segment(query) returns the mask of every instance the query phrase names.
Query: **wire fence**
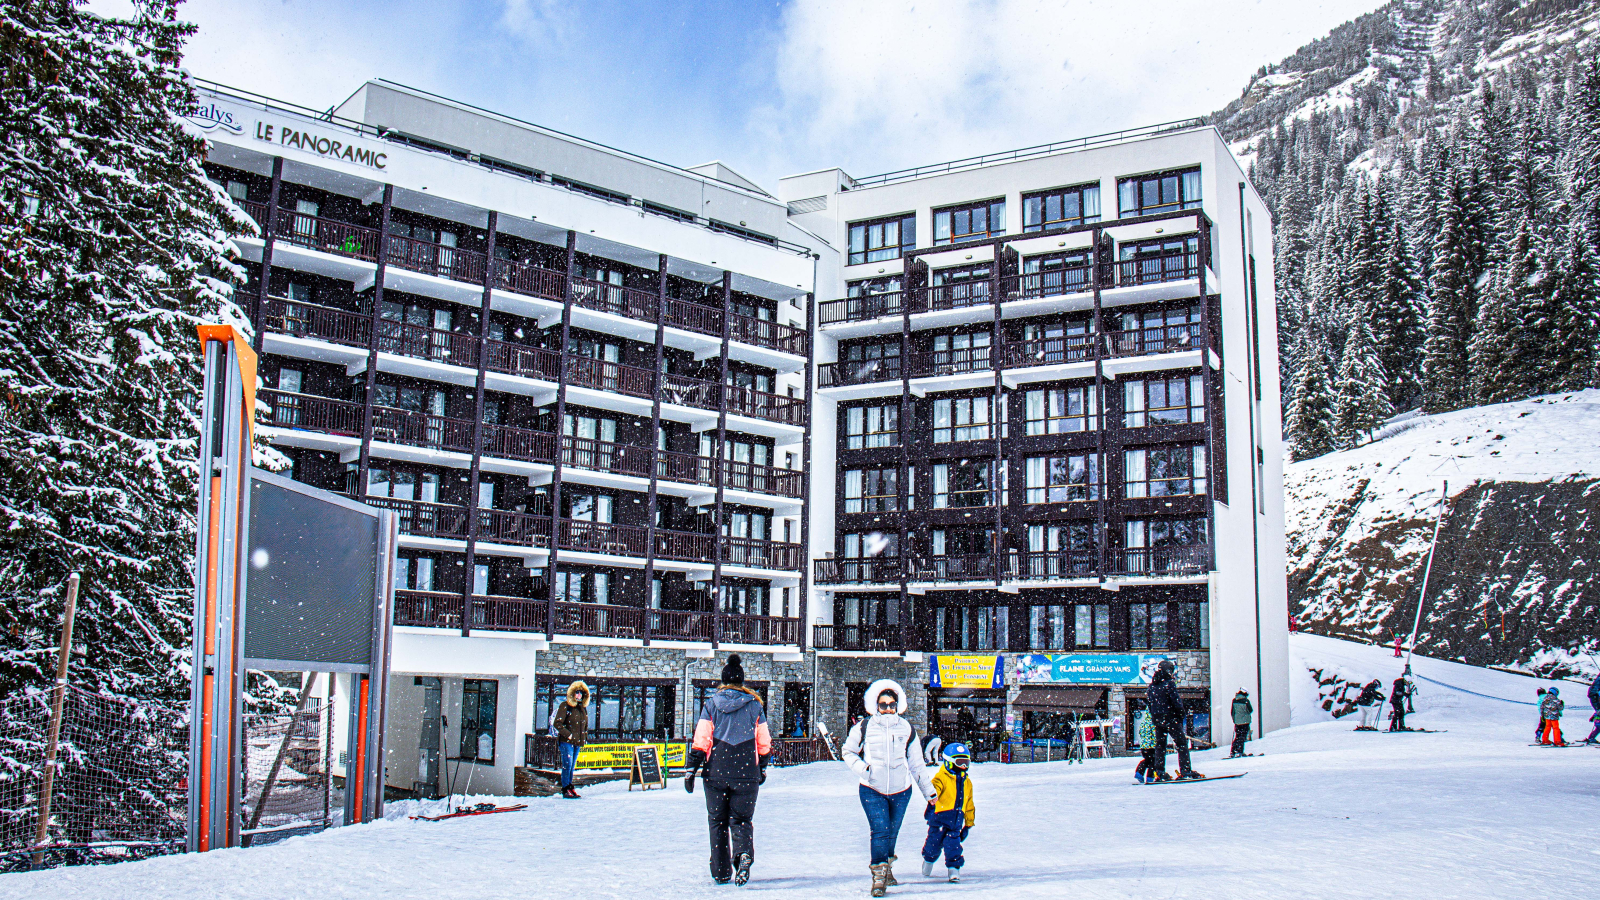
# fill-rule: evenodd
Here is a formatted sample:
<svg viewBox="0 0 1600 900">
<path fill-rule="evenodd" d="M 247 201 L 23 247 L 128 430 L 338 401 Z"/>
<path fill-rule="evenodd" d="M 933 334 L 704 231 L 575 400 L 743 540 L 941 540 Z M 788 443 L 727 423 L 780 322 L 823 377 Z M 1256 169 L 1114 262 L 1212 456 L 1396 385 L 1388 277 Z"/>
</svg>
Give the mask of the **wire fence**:
<svg viewBox="0 0 1600 900">
<path fill-rule="evenodd" d="M 340 824 L 343 814 L 343 782 L 332 775 L 334 761 L 332 704 L 313 701 L 303 708 L 287 713 L 246 715 L 245 720 L 245 752 L 242 789 L 245 845 L 262 844 L 279 837 L 316 830 Z"/>
<path fill-rule="evenodd" d="M 44 866 L 110 863 L 182 850 L 187 812 L 187 757 L 189 738 L 184 709 L 107 697 L 68 686 L 65 693 L 48 826 L 44 842 L 35 846 L 54 690 L 28 690 L 0 702 L 0 872 Z"/>
</svg>

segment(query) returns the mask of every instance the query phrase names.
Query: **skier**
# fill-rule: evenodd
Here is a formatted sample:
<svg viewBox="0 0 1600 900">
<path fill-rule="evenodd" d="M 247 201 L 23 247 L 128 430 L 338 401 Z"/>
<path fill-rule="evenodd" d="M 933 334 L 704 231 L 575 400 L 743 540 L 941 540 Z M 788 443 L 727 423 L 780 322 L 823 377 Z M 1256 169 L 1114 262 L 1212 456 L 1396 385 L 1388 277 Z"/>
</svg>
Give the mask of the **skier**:
<svg viewBox="0 0 1600 900">
<path fill-rule="evenodd" d="M 1152 678 L 1147 696 L 1150 712 L 1155 725 L 1155 750 L 1156 780 L 1165 781 L 1172 780 L 1165 770 L 1166 740 L 1171 737 L 1177 751 L 1179 767 L 1178 779 L 1197 779 L 1206 777 L 1191 768 L 1189 743 L 1184 728 L 1185 711 L 1178 693 L 1174 676 L 1175 664 L 1170 660 L 1162 660 Z"/>
<path fill-rule="evenodd" d="M 1565 746 L 1560 727 L 1560 719 L 1564 710 L 1564 703 L 1559 696 L 1559 688 L 1551 686 L 1540 706 L 1541 714 L 1545 721 L 1545 730 L 1541 737 L 1540 743 L 1550 745 Z"/>
<path fill-rule="evenodd" d="M 871 831 L 871 853 L 872 897 L 883 897 L 888 887 L 898 884 L 892 872 L 896 840 L 914 784 L 930 803 L 936 795 L 921 756 L 921 749 L 914 728 L 903 716 L 906 706 L 906 696 L 903 688 L 892 680 L 883 679 L 873 683 L 864 696 L 875 712 L 852 727 L 842 750 L 843 759 L 860 780 L 858 792 Z"/>
<path fill-rule="evenodd" d="M 924 759 L 928 765 L 938 765 L 943 757 L 943 741 L 941 735 L 933 734 L 928 737 L 923 749 Z"/>
<path fill-rule="evenodd" d="M 1361 731 L 1377 731 L 1376 723 L 1379 713 L 1386 698 L 1381 689 L 1381 680 L 1374 679 L 1362 688 L 1356 702 L 1361 714 L 1361 723 L 1356 730 Z"/>
<path fill-rule="evenodd" d="M 1147 710 L 1139 710 L 1135 716 L 1135 727 L 1136 741 L 1141 753 L 1141 760 L 1136 767 L 1134 777 L 1140 784 L 1155 780 L 1155 775 L 1158 770 L 1155 758 L 1155 728 L 1153 720 Z"/>
<path fill-rule="evenodd" d="M 929 824 L 929 832 L 922 850 L 922 873 L 925 878 L 932 877 L 932 870 L 942 847 L 947 869 L 947 881 L 957 883 L 963 865 L 962 844 L 975 821 L 975 810 L 972 787 L 968 772 L 971 760 L 970 753 L 964 744 L 955 741 L 944 752 L 944 762 L 932 779 L 936 795 L 926 808 L 925 817 Z"/>
<path fill-rule="evenodd" d="M 693 743 L 687 761 L 690 771 L 685 780 L 685 790 L 693 792 L 696 771 L 705 768 L 704 787 L 711 846 L 710 868 L 714 881 L 720 885 L 732 882 L 742 886 L 747 883 L 753 861 L 753 814 L 773 748 L 770 733 L 759 695 L 744 686 L 745 675 L 739 654 L 731 654 L 721 673 L 721 686 L 704 703 L 695 728 Z"/>
<path fill-rule="evenodd" d="M 1229 758 L 1245 756 L 1245 745 L 1249 738 L 1253 707 L 1247 691 L 1241 688 L 1232 701 L 1231 714 L 1234 725 L 1234 737 Z"/>
<path fill-rule="evenodd" d="M 1591 744 L 1600 743 L 1596 738 L 1600 738 L 1600 676 L 1599 674 L 1587 690 L 1587 697 L 1594 711 L 1590 718 L 1595 724 L 1590 735 L 1586 738 L 1584 743 Z"/>
<path fill-rule="evenodd" d="M 1409 731 L 1404 720 L 1408 710 L 1408 699 L 1415 690 L 1403 673 L 1392 684 L 1389 700 L 1391 708 L 1389 732 L 1398 732 Z"/>
<path fill-rule="evenodd" d="M 588 721 L 587 711 L 589 692 L 585 682 L 578 680 L 569 684 L 564 701 L 551 716 L 550 731 L 557 737 L 560 762 L 561 797 L 575 800 L 580 797 L 573 785 L 573 774 L 578 753 L 586 741 Z"/>
<path fill-rule="evenodd" d="M 1547 720 L 1544 715 L 1543 709 L 1543 705 L 1547 692 L 1546 688 L 1540 687 L 1536 691 L 1536 705 L 1539 710 L 1539 718 L 1535 733 L 1535 743 L 1542 743 Z"/>
</svg>

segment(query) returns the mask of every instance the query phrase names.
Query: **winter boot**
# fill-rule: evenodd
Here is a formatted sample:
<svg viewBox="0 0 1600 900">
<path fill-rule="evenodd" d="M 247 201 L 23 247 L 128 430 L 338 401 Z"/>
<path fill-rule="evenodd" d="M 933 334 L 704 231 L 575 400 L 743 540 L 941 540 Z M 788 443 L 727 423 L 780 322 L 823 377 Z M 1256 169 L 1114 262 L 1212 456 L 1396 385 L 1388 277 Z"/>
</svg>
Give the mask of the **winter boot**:
<svg viewBox="0 0 1600 900">
<path fill-rule="evenodd" d="M 733 878 L 734 884 L 741 886 L 745 885 L 748 881 L 750 876 L 750 869 L 753 861 L 750 854 L 746 853 L 741 853 L 737 859 L 736 864 L 736 870 Z"/>
<path fill-rule="evenodd" d="M 1147 777 L 1147 781 L 1162 782 L 1168 782 L 1173 780 L 1172 776 L 1164 770 L 1158 772 L 1153 775 Z"/>
<path fill-rule="evenodd" d="M 900 884 L 895 877 L 892 868 L 893 864 L 897 861 L 897 856 L 891 856 L 885 864 L 887 872 L 886 885 L 888 887 L 898 886 Z"/>
<path fill-rule="evenodd" d="M 960 883 L 960 867 L 948 867 L 948 882 L 953 883 Z"/>
<path fill-rule="evenodd" d="M 921 870 L 924 878 L 931 878 L 935 861 L 933 860 L 923 860 Z"/>
<path fill-rule="evenodd" d="M 886 895 L 888 867 L 888 863 L 870 864 L 870 870 L 872 875 L 871 896 L 876 897 L 882 897 Z"/>
<path fill-rule="evenodd" d="M 1134 774 L 1136 782 L 1143 784 L 1146 782 L 1146 776 L 1144 772 L 1136 770 Z"/>
<path fill-rule="evenodd" d="M 1190 770 L 1190 771 L 1178 773 L 1178 779 L 1182 780 L 1186 779 L 1193 780 L 1203 780 L 1206 776 L 1196 771 Z"/>
</svg>

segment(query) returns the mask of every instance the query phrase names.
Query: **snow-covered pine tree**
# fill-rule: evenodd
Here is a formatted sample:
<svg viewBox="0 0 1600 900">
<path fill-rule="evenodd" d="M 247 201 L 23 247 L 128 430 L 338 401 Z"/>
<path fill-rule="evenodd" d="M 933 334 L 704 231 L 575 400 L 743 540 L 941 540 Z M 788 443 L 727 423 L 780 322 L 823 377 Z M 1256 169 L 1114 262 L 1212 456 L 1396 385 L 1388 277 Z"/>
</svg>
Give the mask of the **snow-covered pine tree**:
<svg viewBox="0 0 1600 900">
<path fill-rule="evenodd" d="M 1422 361 L 1422 407 L 1429 412 L 1449 411 L 1473 405 L 1468 354 L 1477 303 L 1468 234 L 1469 226 L 1461 179 L 1453 175 L 1446 180 L 1444 195 L 1439 199 L 1439 229 L 1432 253 L 1434 265 L 1428 291 L 1428 311 Z"/>
<path fill-rule="evenodd" d="M 1326 342 L 1320 339 L 1316 329 L 1305 329 L 1295 353 L 1292 395 L 1285 424 L 1292 459 L 1297 461 L 1312 458 L 1338 449 L 1339 443 L 1336 432 L 1334 401 L 1328 368 L 1329 349 Z"/>
<path fill-rule="evenodd" d="M 1357 317 L 1346 339 L 1335 390 L 1335 420 L 1338 436 L 1345 446 L 1354 446 L 1369 438 L 1372 432 L 1393 414 L 1385 372 L 1370 328 L 1365 319 Z"/>
<path fill-rule="evenodd" d="M 87 656 L 74 664 L 73 683 L 99 692 L 150 700 L 184 698 L 195 527 L 196 441 L 200 361 L 194 328 L 203 319 L 248 326 L 230 296 L 240 273 L 226 258 L 226 235 L 249 228 L 200 170 L 204 143 L 178 124 L 196 100 L 178 65 L 182 43 L 193 27 L 175 20 L 176 0 L 138 0 L 133 20 L 100 19 L 71 0 L 6 0 L 0 7 L 0 51 L 6 60 L 0 95 L 0 370 L 0 505 L 7 527 L 0 535 L 0 695 L 47 682 L 65 579 L 74 570 L 84 575 L 75 633 Z"/>
<path fill-rule="evenodd" d="M 1543 389 L 1550 392 L 1574 390 L 1600 385 L 1600 351 L 1596 348 L 1600 337 L 1600 265 L 1590 239 L 1577 224 L 1569 224 L 1561 230 L 1561 241 L 1553 256 L 1548 283 L 1549 328 L 1542 375 Z"/>
<path fill-rule="evenodd" d="M 1391 407 L 1397 409 L 1409 408 L 1419 401 L 1419 367 L 1423 340 L 1421 291 L 1406 238 L 1398 221 L 1383 222 L 1380 280 L 1369 319 L 1376 350 L 1383 367 Z"/>
<path fill-rule="evenodd" d="M 1491 282 L 1481 299 L 1469 347 L 1472 389 L 1479 403 L 1499 403 L 1543 393 L 1541 377 L 1544 366 L 1542 343 L 1546 336 L 1541 293 L 1544 289 L 1538 243 L 1532 222 L 1524 218 L 1518 225 Z"/>
</svg>

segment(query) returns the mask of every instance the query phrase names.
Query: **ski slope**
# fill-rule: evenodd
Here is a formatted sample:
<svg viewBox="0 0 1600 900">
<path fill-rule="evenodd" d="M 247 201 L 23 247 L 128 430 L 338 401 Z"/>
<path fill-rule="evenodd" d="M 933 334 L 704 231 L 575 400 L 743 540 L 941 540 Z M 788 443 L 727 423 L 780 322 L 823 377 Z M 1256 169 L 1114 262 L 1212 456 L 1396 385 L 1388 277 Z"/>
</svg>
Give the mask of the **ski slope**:
<svg viewBox="0 0 1600 900">
<path fill-rule="evenodd" d="M 915 859 L 925 831 L 916 801 L 900 834 L 897 896 L 984 898 L 1476 898 L 1592 896 L 1600 871 L 1594 824 L 1600 816 L 1600 748 L 1545 749 L 1528 746 L 1535 725 L 1534 679 L 1418 657 L 1418 712 L 1408 724 L 1449 730 L 1438 734 L 1359 734 L 1319 709 L 1308 663 L 1355 680 L 1394 678 L 1401 663 L 1386 649 L 1294 634 L 1290 645 L 1296 725 L 1249 745 L 1265 757 L 1227 761 L 1222 750 L 1196 754 L 1196 768 L 1211 775 L 1250 771 L 1248 778 L 1147 789 L 1131 784 L 1132 759 L 1022 765 L 979 764 L 972 770 L 978 821 L 967 844 L 962 884 L 922 880 Z M 389 821 L 331 831 L 262 848 L 163 858 L 127 864 L 0 876 L 0 898 L 191 900 L 195 898 L 414 898 L 424 900 L 499 898 L 698 898 L 740 890 L 798 898 L 864 897 L 868 891 L 867 834 L 853 779 L 839 763 L 775 770 L 762 790 L 756 817 L 757 860 L 747 888 L 714 888 L 708 877 L 703 800 L 672 781 L 667 791 L 631 794 L 618 784 L 589 788 L 581 801 L 529 797 L 526 811 L 434 823 L 407 821 L 397 804 Z M 1568 737 L 1588 733 L 1582 686 L 1566 682 Z"/>
</svg>

